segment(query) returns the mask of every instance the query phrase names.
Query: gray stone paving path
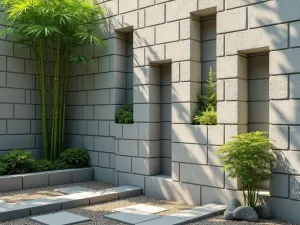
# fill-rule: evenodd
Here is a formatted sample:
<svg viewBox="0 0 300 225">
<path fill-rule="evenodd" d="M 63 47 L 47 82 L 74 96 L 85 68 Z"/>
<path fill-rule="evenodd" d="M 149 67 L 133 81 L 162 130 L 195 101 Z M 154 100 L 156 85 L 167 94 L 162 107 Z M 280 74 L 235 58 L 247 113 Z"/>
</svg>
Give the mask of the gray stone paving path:
<svg viewBox="0 0 300 225">
<path fill-rule="evenodd" d="M 31 217 L 32 220 L 39 223 L 46 225 L 69 225 L 81 223 L 90 221 L 92 219 L 66 212 L 58 212 L 60 213 L 56 213 L 45 215 L 33 217 Z"/>
<path fill-rule="evenodd" d="M 16 219 L 29 216 L 47 213 L 55 211 L 61 210 L 94 204 L 121 199 L 129 197 L 137 196 L 142 194 L 142 189 L 137 187 L 129 186 L 121 186 L 97 191 L 93 191 L 83 192 L 60 196 L 49 198 L 25 201 L 17 203 L 2 203 L 0 206 L 0 222 Z"/>
<path fill-rule="evenodd" d="M 78 193 L 87 192 L 96 191 L 88 188 L 78 186 L 74 186 L 76 187 L 64 188 L 56 189 L 53 191 L 65 194 L 74 194 Z"/>
<path fill-rule="evenodd" d="M 119 212 L 103 216 L 105 217 L 105 218 L 121 222 L 127 224 L 133 225 L 141 223 L 147 221 L 155 219 L 160 218 L 160 216 L 153 214 L 150 213 L 137 211 L 138 212 Z"/>
</svg>

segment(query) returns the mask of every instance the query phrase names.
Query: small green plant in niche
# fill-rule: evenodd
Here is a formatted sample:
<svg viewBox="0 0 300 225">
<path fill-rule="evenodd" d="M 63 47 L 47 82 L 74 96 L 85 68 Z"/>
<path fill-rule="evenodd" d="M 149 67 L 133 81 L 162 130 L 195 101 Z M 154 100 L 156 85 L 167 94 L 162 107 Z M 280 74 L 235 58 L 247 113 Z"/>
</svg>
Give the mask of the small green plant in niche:
<svg viewBox="0 0 300 225">
<path fill-rule="evenodd" d="M 228 176 L 232 178 L 239 178 L 243 188 L 244 201 L 247 206 L 254 208 L 258 204 L 258 199 L 259 189 L 262 183 L 269 180 L 271 176 L 270 168 L 275 162 L 275 158 L 271 150 L 271 146 L 270 139 L 266 137 L 266 133 L 261 132 L 257 131 L 257 132 L 246 133 L 242 134 L 232 137 L 233 139 L 218 149 L 218 153 L 224 163 L 223 169 L 228 172 Z"/>
<path fill-rule="evenodd" d="M 134 123 L 133 118 L 133 110 L 132 106 L 128 105 L 123 105 L 123 106 L 119 108 L 116 112 L 115 117 L 115 121 L 116 123 L 125 124 L 132 124 Z"/>
<path fill-rule="evenodd" d="M 210 67 L 208 80 L 207 81 L 204 86 L 204 91 L 205 95 L 200 95 L 199 98 L 201 101 L 200 108 L 196 113 L 193 119 L 193 124 L 198 125 L 216 125 L 217 123 L 217 114 L 216 110 L 217 106 L 216 89 L 216 82 L 214 82 L 215 75 L 216 75 L 213 71 L 211 67 Z"/>
</svg>

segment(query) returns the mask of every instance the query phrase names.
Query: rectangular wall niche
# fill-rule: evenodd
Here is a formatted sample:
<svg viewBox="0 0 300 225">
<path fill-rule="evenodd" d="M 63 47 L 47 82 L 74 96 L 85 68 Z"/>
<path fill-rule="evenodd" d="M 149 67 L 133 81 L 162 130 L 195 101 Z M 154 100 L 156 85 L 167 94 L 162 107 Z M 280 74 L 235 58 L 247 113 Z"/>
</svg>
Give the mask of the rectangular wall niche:
<svg viewBox="0 0 300 225">
<path fill-rule="evenodd" d="M 265 132 L 269 132 L 269 53 L 262 53 L 258 54 L 254 54 L 248 55 L 248 132 L 261 131 Z"/>
</svg>

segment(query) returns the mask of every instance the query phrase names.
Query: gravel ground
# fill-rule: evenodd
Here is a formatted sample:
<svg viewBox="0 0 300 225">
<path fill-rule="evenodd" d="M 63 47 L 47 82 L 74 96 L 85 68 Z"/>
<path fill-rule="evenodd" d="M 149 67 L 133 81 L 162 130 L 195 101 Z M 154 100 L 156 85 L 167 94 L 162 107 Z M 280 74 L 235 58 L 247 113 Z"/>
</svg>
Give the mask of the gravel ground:
<svg viewBox="0 0 300 225">
<path fill-rule="evenodd" d="M 117 222 L 110 220 L 104 218 L 104 215 L 111 213 L 113 209 L 123 207 L 140 203 L 143 203 L 157 206 L 166 208 L 169 210 L 164 212 L 160 213 L 160 215 L 165 215 L 174 213 L 183 210 L 191 208 L 192 207 L 176 202 L 174 202 L 159 200 L 142 196 L 122 200 L 109 202 L 104 204 L 100 204 L 86 207 L 82 207 L 68 210 L 66 211 L 68 212 L 87 217 L 93 219 L 89 222 L 82 223 L 79 225 L 123 225 L 123 223 Z M 209 219 L 199 221 L 194 223 L 190 223 L 190 225 L 251 225 L 255 224 L 268 225 L 293 225 L 285 222 L 275 221 L 260 221 L 256 223 L 253 223 L 241 221 L 226 221 L 222 219 L 222 216 L 216 216 L 218 217 L 207 218 Z M 1 223 L 1 225 L 39 225 L 38 223 L 32 222 L 29 218 L 20 219 Z"/>
<path fill-rule="evenodd" d="M 54 191 L 54 189 L 70 187 L 79 186 L 88 188 L 96 190 L 106 189 L 107 188 L 113 187 L 113 185 L 111 185 L 95 181 L 89 181 L 91 182 L 77 183 L 62 185 L 39 188 L 31 189 L 16 191 L 12 192 L 0 193 L 0 200 L 3 200 L 7 202 L 12 203 L 19 202 L 27 200 L 33 200 L 37 199 L 46 198 L 64 195 L 65 194 L 59 193 Z"/>
</svg>

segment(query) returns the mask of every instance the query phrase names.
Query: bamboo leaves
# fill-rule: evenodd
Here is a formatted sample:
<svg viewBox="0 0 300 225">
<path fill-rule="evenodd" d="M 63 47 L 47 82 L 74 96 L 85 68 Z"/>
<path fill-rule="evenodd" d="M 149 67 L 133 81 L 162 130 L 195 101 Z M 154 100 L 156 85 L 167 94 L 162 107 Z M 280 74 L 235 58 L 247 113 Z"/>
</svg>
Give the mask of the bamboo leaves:
<svg viewBox="0 0 300 225">
<path fill-rule="evenodd" d="M 66 94 L 68 75 L 68 69 L 69 63 L 89 63 L 93 61 L 88 57 L 83 55 L 70 55 L 72 48 L 87 44 L 98 44 L 105 46 L 103 41 L 98 35 L 96 31 L 98 24 L 94 22 L 103 16 L 104 10 L 98 6 L 94 5 L 92 0 L 0 0 L 0 5 L 5 7 L 8 23 L 8 27 L 0 33 L 6 35 L 14 34 L 21 42 L 31 49 L 35 56 L 37 64 L 39 87 L 41 100 L 42 130 L 43 150 L 45 158 L 55 160 L 59 154 L 64 148 L 66 100 Z M 47 57 L 48 62 L 53 64 L 54 69 L 52 74 L 45 74 L 45 66 L 46 54 L 53 57 Z"/>
</svg>

